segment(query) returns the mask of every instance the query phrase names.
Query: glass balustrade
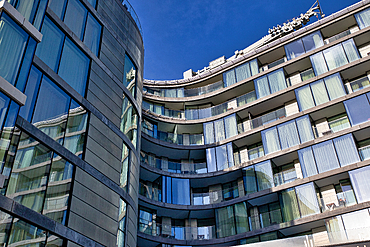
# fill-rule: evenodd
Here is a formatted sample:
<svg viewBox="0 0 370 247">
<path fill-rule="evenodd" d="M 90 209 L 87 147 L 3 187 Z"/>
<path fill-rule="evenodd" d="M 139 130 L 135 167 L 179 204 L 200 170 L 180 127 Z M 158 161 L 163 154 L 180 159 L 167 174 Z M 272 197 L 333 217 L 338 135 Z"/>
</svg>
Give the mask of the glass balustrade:
<svg viewBox="0 0 370 247">
<path fill-rule="evenodd" d="M 319 199 L 319 204 L 322 212 L 329 211 L 339 208 L 351 206 L 357 204 L 354 193 L 351 189 L 347 191 L 331 195 L 329 195 Z"/>
<path fill-rule="evenodd" d="M 369 80 L 367 76 L 366 76 L 364 77 L 363 77 L 354 81 L 350 82 L 350 86 L 353 92 L 355 92 L 362 89 L 367 87 L 370 86 L 370 84 Z"/>
</svg>

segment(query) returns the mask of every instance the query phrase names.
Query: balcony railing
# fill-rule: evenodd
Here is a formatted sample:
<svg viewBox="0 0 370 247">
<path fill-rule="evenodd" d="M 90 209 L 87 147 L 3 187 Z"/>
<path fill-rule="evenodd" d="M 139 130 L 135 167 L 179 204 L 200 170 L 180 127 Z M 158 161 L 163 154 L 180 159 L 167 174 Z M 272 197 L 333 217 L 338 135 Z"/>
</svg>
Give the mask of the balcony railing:
<svg viewBox="0 0 370 247">
<path fill-rule="evenodd" d="M 328 196 L 324 198 L 320 198 L 319 201 L 320 207 L 322 212 L 329 211 L 339 208 L 351 206 L 357 204 L 354 193 L 351 189 L 348 191 L 343 192 L 330 196 Z"/>
<path fill-rule="evenodd" d="M 197 193 L 192 193 L 192 199 L 193 205 L 205 205 L 212 204 L 231 199 L 239 197 L 239 189 L 238 185 L 233 187 L 221 190 L 216 190 L 211 192 Z"/>
<path fill-rule="evenodd" d="M 140 187 L 139 194 L 146 197 L 146 198 L 157 201 L 161 201 L 162 199 L 162 190 L 157 188 L 155 188 L 151 186 L 149 186 L 140 182 Z"/>
<path fill-rule="evenodd" d="M 188 173 L 192 174 L 196 174 L 207 173 L 207 166 L 206 162 L 197 163 L 193 163 L 190 161 L 187 163 L 174 162 L 157 158 L 153 156 L 148 155 L 142 152 L 141 153 L 141 162 L 152 167 L 165 171 L 176 173 L 188 174 Z"/>
<path fill-rule="evenodd" d="M 142 126 L 142 132 L 154 138 L 167 142 L 179 145 L 204 145 L 204 138 L 203 134 L 178 134 L 169 132 L 157 131 L 156 132 L 143 128 L 143 124 Z"/>
<path fill-rule="evenodd" d="M 274 180 L 275 186 L 276 186 L 291 182 L 297 179 L 297 175 L 296 170 L 293 166 L 293 168 L 277 173 L 274 174 Z"/>
<path fill-rule="evenodd" d="M 368 146 L 362 147 L 358 149 L 359 151 L 360 156 L 362 161 L 365 160 L 370 159 L 370 145 Z"/>
<path fill-rule="evenodd" d="M 164 97 L 190 97 L 197 96 L 209 93 L 220 89 L 224 87 L 224 85 L 223 81 L 218 81 L 218 82 L 208 85 L 202 87 L 186 89 L 182 88 L 172 89 L 159 89 L 144 87 L 144 92 L 157 96 Z"/>
<path fill-rule="evenodd" d="M 248 154 L 249 160 L 251 160 L 264 156 L 264 151 L 263 146 L 261 146 L 248 150 Z"/>
<path fill-rule="evenodd" d="M 362 89 L 367 87 L 370 86 L 370 84 L 369 80 L 367 76 L 361 78 L 351 82 L 350 85 L 351 88 L 353 92 L 355 92 Z"/>
<path fill-rule="evenodd" d="M 139 231 L 149 235 L 158 236 L 180 240 L 207 240 L 216 238 L 215 226 L 193 227 L 174 226 L 149 222 L 143 219 L 139 219 Z"/>
</svg>

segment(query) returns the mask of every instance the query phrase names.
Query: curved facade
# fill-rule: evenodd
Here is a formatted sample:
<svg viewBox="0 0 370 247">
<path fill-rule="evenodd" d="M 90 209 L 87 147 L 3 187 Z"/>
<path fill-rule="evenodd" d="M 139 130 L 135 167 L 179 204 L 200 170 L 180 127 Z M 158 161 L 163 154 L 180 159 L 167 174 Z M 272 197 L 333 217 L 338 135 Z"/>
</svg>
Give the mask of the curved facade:
<svg viewBox="0 0 370 247">
<path fill-rule="evenodd" d="M 370 171 L 368 151 L 370 139 L 369 75 L 370 27 L 370 6 L 366 0 L 356 4 L 284 36 L 267 36 L 228 59 L 223 57 L 211 62 L 209 67 L 197 73 L 190 71 L 184 73 L 184 79 L 173 81 L 160 81 L 144 80 L 142 135 L 140 157 L 140 174 L 138 246 L 229 246 L 267 241 L 265 246 L 315 246 L 368 243 L 370 239 L 370 198 L 367 192 L 369 187 L 366 177 Z"/>
<path fill-rule="evenodd" d="M 137 236 L 140 142 L 143 62 L 144 52 L 140 26 L 129 3 L 116 0 L 29 0 L 0 1 L 0 52 L 1 56 L 0 75 L 1 137 L 0 194 L 0 246 L 137 246 Z"/>
</svg>

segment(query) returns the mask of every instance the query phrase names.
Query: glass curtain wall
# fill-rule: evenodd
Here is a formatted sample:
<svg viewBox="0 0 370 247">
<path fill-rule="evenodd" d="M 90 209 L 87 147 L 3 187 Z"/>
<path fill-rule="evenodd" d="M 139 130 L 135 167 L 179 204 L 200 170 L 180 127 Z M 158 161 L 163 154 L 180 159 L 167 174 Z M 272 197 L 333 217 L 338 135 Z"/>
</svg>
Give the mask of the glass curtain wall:
<svg viewBox="0 0 370 247">
<path fill-rule="evenodd" d="M 289 60 L 299 56 L 305 54 L 305 53 L 320 47 L 324 45 L 323 39 L 321 34 L 319 30 L 302 38 L 292 42 L 284 46 L 287 58 Z"/>
</svg>

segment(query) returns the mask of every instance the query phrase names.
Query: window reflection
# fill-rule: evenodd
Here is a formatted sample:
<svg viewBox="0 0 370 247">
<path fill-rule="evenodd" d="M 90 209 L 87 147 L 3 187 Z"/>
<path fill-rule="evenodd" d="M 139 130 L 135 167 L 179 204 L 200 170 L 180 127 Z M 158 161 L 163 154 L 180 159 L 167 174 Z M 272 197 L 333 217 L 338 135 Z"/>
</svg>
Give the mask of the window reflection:
<svg viewBox="0 0 370 247">
<path fill-rule="evenodd" d="M 137 113 L 132 104 L 127 97 L 124 97 L 123 102 L 121 120 L 120 130 L 130 139 L 136 149 L 137 139 L 137 129 L 138 117 Z"/>
<path fill-rule="evenodd" d="M 125 57 L 124 72 L 123 85 L 130 91 L 134 98 L 135 96 L 136 98 L 136 92 L 135 94 L 136 86 L 136 81 L 137 71 L 136 67 L 130 58 L 129 58 L 126 53 Z"/>
</svg>

